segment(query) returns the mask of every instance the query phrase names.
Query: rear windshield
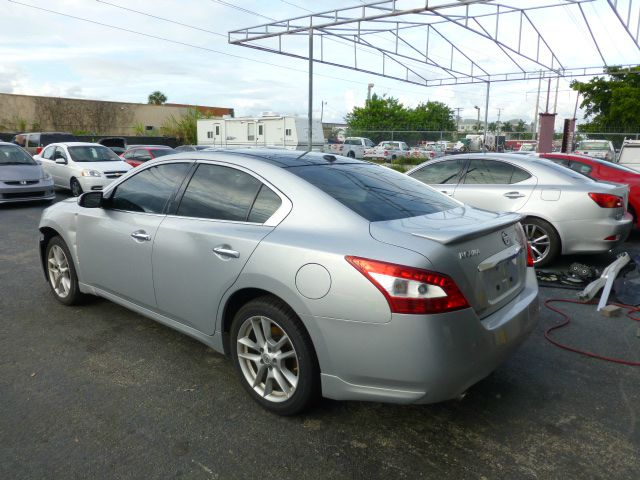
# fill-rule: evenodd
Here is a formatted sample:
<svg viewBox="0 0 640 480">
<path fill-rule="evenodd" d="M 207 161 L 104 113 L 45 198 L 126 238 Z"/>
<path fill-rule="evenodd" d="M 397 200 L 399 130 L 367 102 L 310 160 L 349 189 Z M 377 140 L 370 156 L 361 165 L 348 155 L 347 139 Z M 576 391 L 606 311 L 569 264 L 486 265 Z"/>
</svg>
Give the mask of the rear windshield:
<svg viewBox="0 0 640 480">
<path fill-rule="evenodd" d="M 393 220 L 435 213 L 459 207 L 458 203 L 420 182 L 386 167 L 367 164 L 343 164 L 339 165 L 321 165 L 298 167 L 293 167 L 288 170 L 297 175 L 329 195 L 370 222 Z"/>
<path fill-rule="evenodd" d="M 171 154 L 176 152 L 172 149 L 151 149 L 155 158 Z"/>
<path fill-rule="evenodd" d="M 609 146 L 607 142 L 599 142 L 591 141 L 593 142 L 585 141 L 579 143 L 577 147 L 578 150 L 609 150 Z"/>
<path fill-rule="evenodd" d="M 67 148 L 72 158 L 75 162 L 97 162 L 118 161 L 122 160 L 112 150 L 104 146 L 72 146 Z"/>
<path fill-rule="evenodd" d="M 11 145 L 0 145 L 0 165 L 35 165 L 36 163 L 31 157 L 28 153 L 21 148 L 17 146 Z"/>
</svg>

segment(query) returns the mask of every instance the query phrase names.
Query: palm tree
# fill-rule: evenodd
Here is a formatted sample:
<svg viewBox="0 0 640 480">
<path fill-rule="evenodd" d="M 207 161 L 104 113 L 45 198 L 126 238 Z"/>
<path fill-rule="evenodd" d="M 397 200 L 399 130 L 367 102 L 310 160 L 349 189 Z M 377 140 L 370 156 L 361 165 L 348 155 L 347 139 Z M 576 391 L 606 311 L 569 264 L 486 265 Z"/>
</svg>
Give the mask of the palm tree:
<svg viewBox="0 0 640 480">
<path fill-rule="evenodd" d="M 160 105 L 164 104 L 167 100 L 167 98 L 165 94 L 160 91 L 153 91 L 148 97 L 148 104 L 159 105 Z"/>
</svg>

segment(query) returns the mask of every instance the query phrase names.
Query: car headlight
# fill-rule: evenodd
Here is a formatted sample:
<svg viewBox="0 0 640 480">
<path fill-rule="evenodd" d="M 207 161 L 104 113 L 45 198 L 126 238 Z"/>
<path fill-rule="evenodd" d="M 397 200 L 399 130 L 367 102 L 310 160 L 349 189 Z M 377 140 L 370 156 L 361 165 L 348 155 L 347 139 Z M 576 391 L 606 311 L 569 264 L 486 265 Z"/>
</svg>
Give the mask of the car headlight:
<svg viewBox="0 0 640 480">
<path fill-rule="evenodd" d="M 96 170 L 94 170 L 84 169 L 83 171 L 82 169 L 81 175 L 84 177 L 101 177 L 102 175 L 102 173 Z"/>
</svg>

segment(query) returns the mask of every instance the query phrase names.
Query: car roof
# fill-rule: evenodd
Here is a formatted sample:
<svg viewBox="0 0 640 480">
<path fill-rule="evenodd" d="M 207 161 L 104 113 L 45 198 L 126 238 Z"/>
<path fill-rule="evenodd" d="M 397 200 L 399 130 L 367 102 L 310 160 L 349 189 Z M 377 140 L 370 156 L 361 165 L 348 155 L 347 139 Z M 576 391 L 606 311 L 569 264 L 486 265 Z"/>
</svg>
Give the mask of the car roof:
<svg viewBox="0 0 640 480">
<path fill-rule="evenodd" d="M 318 152 L 311 152 L 294 150 L 274 149 L 257 149 L 242 148 L 238 149 L 229 149 L 203 150 L 196 152 L 179 153 L 178 155 L 190 155 L 190 159 L 194 155 L 199 159 L 205 159 L 208 157 L 215 157 L 217 153 L 221 153 L 249 157 L 283 168 L 306 166 L 334 164 L 367 164 L 371 163 L 337 155 Z"/>
<path fill-rule="evenodd" d="M 96 146 L 108 148 L 103 145 L 97 143 L 89 142 L 56 142 L 48 145 L 45 148 L 52 146 L 65 146 L 69 147 L 74 146 Z"/>
<path fill-rule="evenodd" d="M 150 145 L 140 144 L 137 144 L 133 145 L 128 145 L 127 150 L 131 149 L 142 148 L 147 148 L 145 149 L 152 148 L 168 149 L 172 149 L 174 148 L 169 146 L 163 145 Z"/>
</svg>

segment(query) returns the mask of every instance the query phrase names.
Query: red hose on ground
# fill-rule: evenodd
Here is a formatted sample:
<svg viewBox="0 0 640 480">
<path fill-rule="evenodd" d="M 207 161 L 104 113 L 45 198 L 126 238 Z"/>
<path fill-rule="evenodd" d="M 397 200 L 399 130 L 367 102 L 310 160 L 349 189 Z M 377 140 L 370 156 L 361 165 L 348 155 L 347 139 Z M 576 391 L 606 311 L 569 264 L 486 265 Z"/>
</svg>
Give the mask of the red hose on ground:
<svg viewBox="0 0 640 480">
<path fill-rule="evenodd" d="M 586 351 L 576 348 L 553 339 L 550 334 L 553 331 L 564 327 L 570 324 L 571 320 L 568 314 L 561 310 L 550 305 L 552 303 L 569 303 L 585 305 L 595 304 L 595 301 L 585 302 L 567 299 L 550 299 L 545 301 L 544 305 L 549 309 L 557 313 L 563 317 L 564 321 L 545 330 L 544 337 L 551 343 L 563 349 L 589 357 L 605 361 L 632 366 L 640 366 L 640 362 L 621 359 L 609 357 Z M 633 313 L 640 311 L 640 308 L 622 304 L 612 303 L 612 304 L 628 310 L 626 317 L 638 322 L 640 322 L 640 318 L 633 316 Z"/>
</svg>

